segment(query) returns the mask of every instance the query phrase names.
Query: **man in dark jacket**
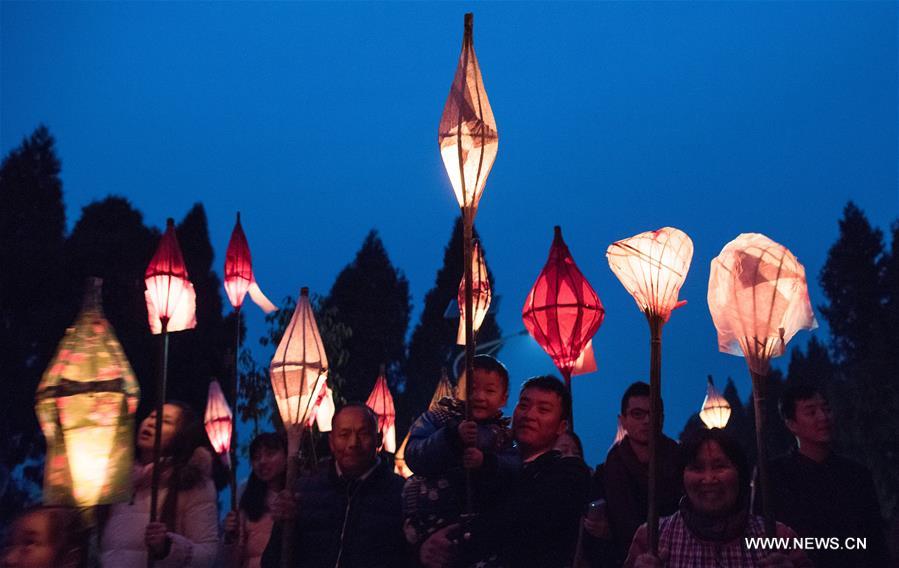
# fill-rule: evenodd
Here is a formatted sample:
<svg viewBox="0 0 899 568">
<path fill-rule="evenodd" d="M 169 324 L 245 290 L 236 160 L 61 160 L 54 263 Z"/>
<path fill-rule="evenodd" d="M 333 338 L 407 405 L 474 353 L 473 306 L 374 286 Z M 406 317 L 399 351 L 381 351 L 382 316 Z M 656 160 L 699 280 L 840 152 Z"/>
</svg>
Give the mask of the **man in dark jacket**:
<svg viewBox="0 0 899 568">
<path fill-rule="evenodd" d="M 622 397 L 619 421 L 626 433 L 625 437 L 610 449 L 603 467 L 602 478 L 595 481 L 603 483 L 602 491 L 607 502 L 607 521 L 608 531 L 604 534 L 596 534 L 590 521 L 585 521 L 585 530 L 588 536 L 584 544 L 593 566 L 619 566 L 624 562 L 635 532 L 646 520 L 648 505 L 648 472 L 650 423 L 649 419 L 650 399 L 650 386 L 644 382 L 636 382 L 629 386 Z M 680 448 L 674 440 L 662 435 L 658 449 L 659 464 L 656 490 L 660 517 L 672 514 L 677 510 L 679 501 L 683 493 Z"/>
<path fill-rule="evenodd" d="M 329 443 L 333 458 L 323 462 L 317 471 L 301 476 L 296 482 L 293 492 L 283 491 L 272 508 L 272 516 L 276 520 L 269 543 L 262 558 L 262 568 L 280 568 L 283 521 L 293 519 L 293 565 L 300 568 L 389 568 L 406 566 L 407 560 L 402 530 L 401 497 L 403 479 L 392 472 L 390 465 L 378 457 L 376 452 L 380 444 L 376 415 L 362 403 L 351 403 L 338 410 L 333 418 Z"/>
<path fill-rule="evenodd" d="M 488 560 L 486 565 L 499 565 L 514 568 L 558 568 L 571 565 L 578 534 L 578 524 L 589 494 L 589 470 L 580 458 L 563 456 L 554 447 L 558 436 L 567 430 L 571 406 L 571 395 L 559 380 L 551 376 L 531 378 L 523 386 L 513 414 L 512 428 L 523 464 L 519 474 L 499 488 L 499 503 L 497 507 L 478 516 L 471 525 L 471 540 L 457 545 L 451 542 L 452 526 L 437 532 L 423 545 L 420 557 L 425 566 L 446 566 L 458 558 L 460 546 L 482 558 Z"/>
<path fill-rule="evenodd" d="M 796 384 L 786 388 L 781 397 L 779 410 L 786 426 L 796 438 L 797 446 L 787 454 L 772 461 L 769 468 L 770 491 L 775 518 L 797 532 L 800 537 L 837 538 L 842 550 L 819 549 L 808 549 L 808 555 L 817 567 L 874 568 L 888 565 L 888 555 L 882 518 L 871 474 L 863 466 L 832 452 L 833 417 L 827 401 L 820 389 L 811 385 Z M 865 538 L 865 550 L 851 550 L 847 547 L 847 539 Z M 760 501 L 755 498 L 755 510 L 760 511 Z M 855 541 L 851 539 L 848 544 L 855 547 Z"/>
</svg>

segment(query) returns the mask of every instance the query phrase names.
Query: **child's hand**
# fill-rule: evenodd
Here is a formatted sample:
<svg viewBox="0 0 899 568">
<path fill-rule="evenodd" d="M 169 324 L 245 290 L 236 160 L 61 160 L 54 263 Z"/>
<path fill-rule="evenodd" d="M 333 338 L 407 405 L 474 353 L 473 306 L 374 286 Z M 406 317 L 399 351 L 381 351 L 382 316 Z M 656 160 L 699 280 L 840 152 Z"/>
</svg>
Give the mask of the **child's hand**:
<svg viewBox="0 0 899 568">
<path fill-rule="evenodd" d="M 458 427 L 458 433 L 462 442 L 465 447 L 472 447 L 477 445 L 477 434 L 478 433 L 477 424 L 473 421 L 467 420 L 461 422 Z"/>
<path fill-rule="evenodd" d="M 462 458 L 463 466 L 467 469 L 478 469 L 483 465 L 484 459 L 484 455 L 482 451 L 473 447 L 466 447 L 463 453 L 463 460 Z"/>
</svg>

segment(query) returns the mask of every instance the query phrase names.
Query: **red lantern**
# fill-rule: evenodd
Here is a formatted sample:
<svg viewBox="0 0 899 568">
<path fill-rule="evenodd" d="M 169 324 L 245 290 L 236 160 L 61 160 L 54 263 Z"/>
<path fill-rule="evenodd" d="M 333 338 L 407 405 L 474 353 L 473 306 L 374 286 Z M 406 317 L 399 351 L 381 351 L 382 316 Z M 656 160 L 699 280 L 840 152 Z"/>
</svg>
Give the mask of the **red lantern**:
<svg viewBox="0 0 899 568">
<path fill-rule="evenodd" d="M 207 435 L 213 448 L 227 464 L 227 457 L 230 450 L 233 425 L 233 419 L 231 410 L 218 382 L 214 380 L 209 383 L 207 404 L 204 416 L 204 424 Z"/>
<path fill-rule="evenodd" d="M 149 321 L 152 333 L 157 334 L 167 331 L 174 332 L 196 327 L 195 307 L 196 303 L 196 294 L 189 278 L 175 231 L 174 222 L 170 217 L 167 221 L 167 228 L 154 255 L 145 272 L 146 297 Z"/>
<path fill-rule="evenodd" d="M 525 326 L 531 335 L 552 358 L 554 363 L 563 375 L 569 389 L 572 372 L 581 354 L 602 323 L 605 311 L 599 298 L 589 283 L 577 267 L 562 237 L 560 227 L 556 225 L 554 239 L 547 262 L 530 292 L 525 303 L 522 315 Z"/>
<path fill-rule="evenodd" d="M 247 293 L 255 303 L 267 313 L 273 312 L 277 309 L 262 292 L 257 283 L 253 272 L 251 255 L 246 237 L 240 221 L 240 213 L 237 213 L 237 219 L 227 248 L 224 272 L 224 286 L 231 305 L 236 309 L 240 309 Z"/>
<path fill-rule="evenodd" d="M 396 453 L 396 435 L 395 426 L 396 414 L 393 399 L 388 387 L 383 370 L 377 380 L 372 392 L 365 404 L 372 409 L 378 417 L 378 432 L 383 435 L 381 448 L 390 453 Z"/>
</svg>

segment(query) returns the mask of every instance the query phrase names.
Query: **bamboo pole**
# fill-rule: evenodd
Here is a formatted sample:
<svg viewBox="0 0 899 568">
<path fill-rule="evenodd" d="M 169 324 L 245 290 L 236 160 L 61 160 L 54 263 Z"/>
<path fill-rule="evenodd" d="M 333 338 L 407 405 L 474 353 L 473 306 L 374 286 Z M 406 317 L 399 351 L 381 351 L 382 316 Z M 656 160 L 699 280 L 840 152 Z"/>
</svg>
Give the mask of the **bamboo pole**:
<svg viewBox="0 0 899 568">
<path fill-rule="evenodd" d="M 169 345 L 168 318 L 162 316 L 161 320 L 162 334 L 162 344 L 160 362 L 160 374 L 157 384 L 156 416 L 154 428 L 153 468 L 151 482 L 150 522 L 156 522 L 158 518 L 158 498 L 161 470 L 162 433 L 167 376 L 167 368 Z M 147 566 L 153 567 L 153 560 L 148 550 L 147 561 Z"/>
<path fill-rule="evenodd" d="M 767 388 L 766 382 L 767 376 L 750 370 L 753 387 L 753 398 L 756 428 L 757 463 L 763 516 L 766 535 L 770 537 L 775 536 L 775 520 L 771 509 L 770 486 L 768 474 L 768 466 L 767 449 L 765 441 L 766 437 L 766 410 Z"/>
<path fill-rule="evenodd" d="M 239 383 L 240 374 L 239 369 L 240 334 L 241 312 L 240 305 L 236 309 L 236 332 L 234 369 L 233 395 L 232 399 L 234 407 L 233 411 L 231 445 L 231 467 L 230 478 L 231 510 L 237 513 L 237 493 L 236 474 L 238 466 L 238 424 L 239 420 L 238 411 Z"/>
<path fill-rule="evenodd" d="M 662 328 L 664 321 L 659 315 L 647 315 L 651 334 L 650 379 L 650 426 L 649 449 L 647 531 L 651 554 L 658 555 L 658 520 L 659 516 L 657 491 L 658 471 L 658 451 L 661 433 L 661 384 Z"/>
</svg>

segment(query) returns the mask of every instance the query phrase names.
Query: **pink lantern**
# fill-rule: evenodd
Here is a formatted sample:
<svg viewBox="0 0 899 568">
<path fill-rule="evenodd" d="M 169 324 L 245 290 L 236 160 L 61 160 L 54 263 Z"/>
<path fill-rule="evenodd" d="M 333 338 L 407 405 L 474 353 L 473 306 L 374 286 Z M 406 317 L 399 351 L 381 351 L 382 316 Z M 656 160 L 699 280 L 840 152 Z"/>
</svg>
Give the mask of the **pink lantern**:
<svg viewBox="0 0 899 568">
<path fill-rule="evenodd" d="M 230 450 L 233 424 L 232 412 L 218 382 L 214 379 L 209 385 L 207 403 L 204 416 L 204 425 L 209 440 L 214 450 L 228 465 L 228 454 Z"/>
<path fill-rule="evenodd" d="M 247 293 L 249 293 L 251 299 L 267 313 L 277 310 L 276 306 L 264 295 L 256 282 L 252 266 L 252 260 L 247 240 L 240 221 L 240 213 L 237 213 L 237 219 L 227 248 L 224 272 L 224 286 L 231 305 L 236 309 L 240 309 Z"/>
<path fill-rule="evenodd" d="M 150 327 L 153 334 L 178 331 L 194 328 L 196 324 L 195 310 L 196 296 L 192 283 L 190 282 L 176 234 L 173 219 L 167 219 L 167 227 L 157 250 L 147 268 L 145 274 L 146 290 L 145 294 Z"/>
<path fill-rule="evenodd" d="M 474 241 L 471 266 L 472 274 L 472 292 L 473 314 L 472 323 L 475 334 L 479 330 L 488 312 L 491 303 L 492 294 L 486 264 L 483 253 L 478 241 Z M 465 345 L 465 302 L 466 294 L 464 275 L 460 282 L 457 299 L 460 313 L 460 321 L 457 334 L 457 344 Z"/>
<path fill-rule="evenodd" d="M 562 237 L 561 228 L 556 225 L 554 238 L 548 260 L 527 297 L 522 314 L 525 326 L 531 335 L 551 357 L 564 377 L 569 390 L 572 373 L 580 356 L 604 319 L 605 311 L 598 296 L 576 265 Z"/>
<path fill-rule="evenodd" d="M 382 444 L 380 448 L 390 453 L 396 453 L 396 433 L 395 428 L 396 414 L 393 399 L 388 387 L 383 369 L 381 373 L 378 377 L 372 391 L 365 404 L 374 411 L 378 418 L 378 431 L 382 436 Z"/>
</svg>

